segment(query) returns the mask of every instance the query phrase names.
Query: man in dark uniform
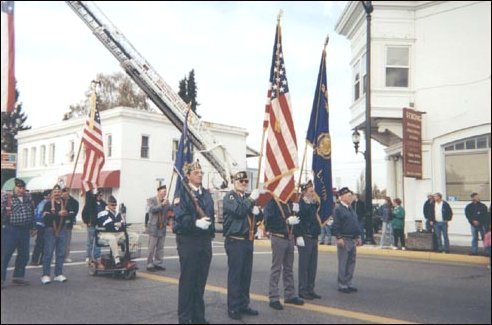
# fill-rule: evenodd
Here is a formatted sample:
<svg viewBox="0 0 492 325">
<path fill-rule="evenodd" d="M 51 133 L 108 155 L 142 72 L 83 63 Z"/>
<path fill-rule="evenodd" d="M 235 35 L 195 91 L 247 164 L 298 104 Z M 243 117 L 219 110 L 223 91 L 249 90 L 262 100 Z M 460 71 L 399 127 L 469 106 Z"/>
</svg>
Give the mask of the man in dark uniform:
<svg viewBox="0 0 492 325">
<path fill-rule="evenodd" d="M 223 212 L 224 218 L 223 229 L 223 233 L 225 240 L 225 248 L 228 258 L 228 278 L 227 293 L 228 313 L 229 317 L 236 320 L 240 320 L 243 314 L 256 316 L 259 312 L 249 307 L 250 299 L 249 297 L 251 278 L 253 258 L 253 243 L 255 231 L 256 220 L 255 216 L 259 216 L 259 208 L 254 205 L 260 194 L 259 190 L 254 190 L 248 198 L 245 193 L 249 180 L 246 172 L 242 171 L 235 174 L 233 178 L 234 184 L 234 189 L 229 192 L 224 196 L 223 205 Z"/>
<path fill-rule="evenodd" d="M 299 296 L 304 299 L 310 300 L 322 298 L 314 290 L 317 269 L 318 253 L 318 237 L 321 232 L 320 220 L 318 215 L 319 203 L 319 198 L 314 189 L 312 181 L 309 181 L 308 183 L 301 185 L 302 197 L 300 201 L 300 209 L 299 213 L 300 223 L 294 227 L 294 232 L 299 254 L 299 262 L 298 266 L 299 278 Z"/>
<path fill-rule="evenodd" d="M 181 188 L 179 195 L 174 201 L 175 209 L 175 222 L 173 230 L 176 234 L 176 241 L 180 264 L 180 270 L 178 308 L 179 324 L 194 323 L 208 323 L 205 319 L 205 307 L 203 297 L 212 256 L 211 241 L 215 234 L 214 220 L 214 204 L 210 192 L 201 186 L 203 174 L 198 161 L 185 165 L 184 170 L 186 177 Z"/>
<path fill-rule="evenodd" d="M 303 299 L 296 296 L 293 274 L 294 250 L 295 242 L 292 227 L 300 222 L 299 218 L 293 215 L 291 207 L 292 202 L 283 203 L 274 195 L 264 208 L 264 220 L 266 225 L 266 229 L 270 234 L 272 253 L 272 264 L 270 273 L 269 288 L 269 306 L 274 309 L 279 310 L 284 309 L 279 300 L 280 295 L 278 285 L 281 273 L 283 273 L 284 291 L 284 303 L 288 304 L 303 305 L 304 303 Z"/>
<path fill-rule="evenodd" d="M 362 243 L 360 236 L 360 229 L 357 215 L 350 205 L 352 197 L 352 193 L 347 187 L 343 187 L 338 192 L 340 203 L 335 207 L 334 212 L 333 234 L 336 238 L 338 263 L 338 290 L 344 293 L 357 292 L 356 288 L 352 286 L 352 280 L 354 273 L 356 261 L 356 246 L 360 246 Z"/>
</svg>

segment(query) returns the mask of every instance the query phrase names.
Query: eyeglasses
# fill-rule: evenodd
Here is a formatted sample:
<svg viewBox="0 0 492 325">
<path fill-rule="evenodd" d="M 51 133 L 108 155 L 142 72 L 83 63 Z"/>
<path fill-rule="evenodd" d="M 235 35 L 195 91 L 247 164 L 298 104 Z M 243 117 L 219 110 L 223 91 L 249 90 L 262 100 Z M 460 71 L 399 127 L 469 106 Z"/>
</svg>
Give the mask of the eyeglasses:
<svg viewBox="0 0 492 325">
<path fill-rule="evenodd" d="M 108 204 L 108 206 L 115 207 L 118 205 L 116 204 L 110 204 L 112 203 Z"/>
<path fill-rule="evenodd" d="M 241 179 L 243 180 L 239 180 L 240 183 L 247 184 L 249 183 L 249 180 L 245 179 Z"/>
</svg>

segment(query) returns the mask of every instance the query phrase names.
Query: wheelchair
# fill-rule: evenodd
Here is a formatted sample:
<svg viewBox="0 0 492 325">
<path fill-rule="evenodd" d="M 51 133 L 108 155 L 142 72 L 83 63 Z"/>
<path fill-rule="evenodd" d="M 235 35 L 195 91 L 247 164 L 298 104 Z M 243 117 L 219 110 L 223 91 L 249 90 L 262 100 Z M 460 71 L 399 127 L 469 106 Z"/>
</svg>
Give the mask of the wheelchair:
<svg viewBox="0 0 492 325">
<path fill-rule="evenodd" d="M 139 257 L 141 250 L 139 241 L 130 247 L 129 237 L 127 229 L 131 224 L 126 224 L 123 226 L 124 232 L 124 237 L 118 241 L 118 245 L 124 254 L 119 265 L 115 264 L 112 252 L 110 248 L 109 254 L 101 254 L 100 261 L 96 261 L 94 257 L 94 249 L 91 253 L 91 260 L 88 265 L 89 269 L 89 273 L 91 276 L 104 275 L 111 275 L 115 278 L 123 278 L 127 280 L 132 280 L 136 278 L 136 273 L 138 266 L 136 262 L 131 259 Z M 96 227 L 95 243 L 93 244 L 99 247 L 109 247 L 109 243 L 99 237 L 99 234 L 106 231 L 104 227 Z"/>
</svg>

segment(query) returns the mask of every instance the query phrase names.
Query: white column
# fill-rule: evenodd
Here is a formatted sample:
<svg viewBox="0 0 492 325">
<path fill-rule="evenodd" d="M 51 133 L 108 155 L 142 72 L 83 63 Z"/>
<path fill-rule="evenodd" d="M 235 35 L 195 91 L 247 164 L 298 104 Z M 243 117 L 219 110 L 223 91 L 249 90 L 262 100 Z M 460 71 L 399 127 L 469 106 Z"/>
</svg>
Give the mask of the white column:
<svg viewBox="0 0 492 325">
<path fill-rule="evenodd" d="M 395 166 L 395 162 L 390 155 L 386 157 L 387 179 L 387 195 L 393 198 L 396 193 L 396 181 Z"/>
</svg>

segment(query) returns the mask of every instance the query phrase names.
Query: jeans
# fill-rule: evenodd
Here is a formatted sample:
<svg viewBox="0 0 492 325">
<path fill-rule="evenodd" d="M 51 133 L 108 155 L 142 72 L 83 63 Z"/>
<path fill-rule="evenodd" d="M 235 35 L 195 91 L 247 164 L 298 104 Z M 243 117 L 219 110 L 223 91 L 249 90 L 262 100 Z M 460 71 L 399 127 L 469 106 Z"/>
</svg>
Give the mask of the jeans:
<svg viewBox="0 0 492 325">
<path fill-rule="evenodd" d="M 331 244 L 331 239 L 332 235 L 331 230 L 332 225 L 325 224 L 321 229 L 321 236 L 320 243 L 329 244 Z"/>
<path fill-rule="evenodd" d="M 96 233 L 95 227 L 89 227 L 88 225 L 87 230 L 86 253 L 86 257 L 92 259 L 98 259 L 101 255 L 101 249 L 99 246 L 95 245 L 95 231 Z"/>
<path fill-rule="evenodd" d="M 366 239 L 365 232 L 365 220 L 363 217 L 359 222 L 360 231 L 361 235 L 361 238 L 362 242 L 365 242 L 365 237 Z"/>
<path fill-rule="evenodd" d="M 383 222 L 381 239 L 380 240 L 380 247 L 383 247 L 388 240 L 390 244 L 393 243 L 393 232 L 392 228 L 391 223 L 390 221 L 386 222 Z"/>
<path fill-rule="evenodd" d="M 435 222 L 434 225 L 435 236 L 437 237 L 438 251 L 443 252 L 441 251 L 449 252 L 449 243 L 448 230 L 448 226 L 447 222 Z M 444 250 L 443 247 L 442 238 L 443 236 L 444 238 Z M 442 236 L 441 235 L 442 232 Z"/>
<path fill-rule="evenodd" d="M 65 252 L 65 230 L 63 227 L 60 231 L 58 237 L 56 237 L 53 228 L 46 228 L 45 233 L 45 240 L 43 262 L 43 275 L 50 276 L 51 272 L 51 262 L 54 250 L 56 251 L 55 258 L 55 276 L 63 274 L 63 268 Z"/>
<path fill-rule="evenodd" d="M 29 227 L 6 226 L 2 230 L 2 252 L 1 275 L 1 280 L 5 281 L 6 277 L 7 267 L 14 252 L 17 248 L 17 254 L 13 276 L 15 278 L 23 278 L 25 275 L 25 269 L 29 259 L 29 253 L 30 231 Z"/>
<path fill-rule="evenodd" d="M 479 232 L 482 240 L 484 237 L 484 227 L 481 225 L 478 226 L 472 225 L 471 226 L 472 240 L 471 247 L 471 251 L 473 254 L 477 254 L 478 252 L 478 240 L 479 240 L 478 236 Z"/>
</svg>

